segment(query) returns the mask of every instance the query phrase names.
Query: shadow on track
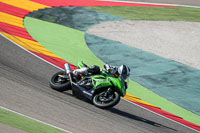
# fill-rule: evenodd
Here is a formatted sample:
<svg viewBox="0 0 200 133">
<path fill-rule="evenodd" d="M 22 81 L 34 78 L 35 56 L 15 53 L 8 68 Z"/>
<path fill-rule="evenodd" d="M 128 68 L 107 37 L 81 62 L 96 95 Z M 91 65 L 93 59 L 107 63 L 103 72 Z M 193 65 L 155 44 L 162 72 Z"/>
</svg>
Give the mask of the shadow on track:
<svg viewBox="0 0 200 133">
<path fill-rule="evenodd" d="M 108 109 L 105 109 L 105 111 L 108 111 L 114 114 L 116 114 L 129 119 L 145 123 L 149 125 L 161 128 L 169 129 L 174 131 L 178 131 L 177 130 L 163 125 L 150 120 L 146 119 L 142 117 L 137 116 L 124 111 L 120 110 L 116 108 L 112 108 Z M 76 97 L 78 100 L 85 101 L 85 102 L 94 106 L 91 101 L 86 99 L 87 98 L 80 97 Z M 67 95 L 69 96 L 74 97 L 75 97 L 72 93 L 66 92 L 63 93 Z M 103 108 L 102 110 L 104 110 Z"/>
<path fill-rule="evenodd" d="M 174 129 L 163 125 L 147 119 L 134 115 L 123 111 L 116 108 L 112 108 L 110 109 L 106 109 L 109 111 L 113 113 L 127 118 L 130 119 L 142 122 L 150 125 L 162 128 L 165 128 L 170 129 L 174 131 L 178 131 Z"/>
</svg>

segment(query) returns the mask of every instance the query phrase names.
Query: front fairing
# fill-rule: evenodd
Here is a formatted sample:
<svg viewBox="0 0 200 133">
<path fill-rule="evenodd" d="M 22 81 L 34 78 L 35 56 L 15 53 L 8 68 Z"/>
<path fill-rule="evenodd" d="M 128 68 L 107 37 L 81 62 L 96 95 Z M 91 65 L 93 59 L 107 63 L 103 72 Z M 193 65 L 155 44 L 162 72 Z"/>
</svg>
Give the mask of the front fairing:
<svg viewBox="0 0 200 133">
<path fill-rule="evenodd" d="M 121 78 L 107 77 L 110 79 L 114 86 L 117 92 L 118 92 L 122 95 L 120 96 L 125 96 L 126 94 L 126 89 L 124 80 L 121 79 Z"/>
<path fill-rule="evenodd" d="M 103 75 L 100 75 L 92 76 L 92 80 L 93 86 L 97 89 L 102 88 L 109 87 L 109 86 L 114 88 L 117 92 L 119 92 L 121 96 L 125 96 L 126 94 L 126 89 L 124 80 L 122 80 L 119 76 L 118 78 L 113 76 L 112 74 L 107 73 L 104 71 L 102 71 Z"/>
<path fill-rule="evenodd" d="M 97 76 L 92 76 L 92 81 L 93 85 L 96 89 L 108 87 L 113 85 L 111 83 L 105 76 L 101 75 L 95 75 Z"/>
</svg>

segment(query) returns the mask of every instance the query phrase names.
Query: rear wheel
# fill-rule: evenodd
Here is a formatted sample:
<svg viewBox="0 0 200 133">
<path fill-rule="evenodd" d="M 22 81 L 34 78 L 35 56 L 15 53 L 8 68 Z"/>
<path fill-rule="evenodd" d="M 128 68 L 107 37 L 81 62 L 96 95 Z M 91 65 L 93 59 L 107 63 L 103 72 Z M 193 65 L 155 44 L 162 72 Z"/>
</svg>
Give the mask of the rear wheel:
<svg viewBox="0 0 200 133">
<path fill-rule="evenodd" d="M 49 83 L 50 83 L 50 87 L 53 89 L 61 92 L 71 89 L 71 85 L 69 79 L 68 78 L 64 78 L 65 74 L 65 71 L 61 71 L 59 72 L 58 72 L 52 76 Z"/>
<path fill-rule="evenodd" d="M 110 88 L 106 89 L 105 91 L 95 94 L 93 98 L 93 104 L 98 107 L 101 108 L 105 109 L 106 108 L 110 108 L 114 106 L 119 103 L 120 99 L 120 96 L 118 92 L 114 91 L 110 90 L 112 91 L 109 91 Z"/>
</svg>

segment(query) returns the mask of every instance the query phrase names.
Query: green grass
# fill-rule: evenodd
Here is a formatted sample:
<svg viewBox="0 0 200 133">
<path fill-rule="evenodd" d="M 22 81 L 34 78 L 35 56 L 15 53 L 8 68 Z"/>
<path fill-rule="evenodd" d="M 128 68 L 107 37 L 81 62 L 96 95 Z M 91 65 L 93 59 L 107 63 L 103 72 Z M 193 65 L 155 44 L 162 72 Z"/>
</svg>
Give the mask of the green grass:
<svg viewBox="0 0 200 133">
<path fill-rule="evenodd" d="M 181 7 L 125 7 L 123 6 L 115 7 L 109 6 L 111 7 L 86 7 L 89 9 L 95 10 L 100 12 L 107 13 L 125 18 L 132 20 L 144 20 L 161 21 L 181 21 L 196 22 L 200 22 L 200 8 Z"/>
<path fill-rule="evenodd" d="M 69 62 L 75 65 L 79 62 L 78 61 L 84 60 L 85 63 L 89 65 L 97 64 L 102 66 L 103 62 L 94 55 L 87 46 L 86 42 L 85 41 L 85 32 L 74 29 L 64 26 L 52 23 L 46 22 L 41 20 L 28 17 L 27 16 L 24 20 L 25 26 L 30 35 L 46 48 L 50 51 Z"/>
<path fill-rule="evenodd" d="M 10 126 L 13 127 L 26 131 L 30 133 L 63 133 L 65 132 L 60 130 L 49 126 L 27 118 L 17 114 L 11 112 L 0 108 L 0 123 L 2 123 Z"/>
</svg>

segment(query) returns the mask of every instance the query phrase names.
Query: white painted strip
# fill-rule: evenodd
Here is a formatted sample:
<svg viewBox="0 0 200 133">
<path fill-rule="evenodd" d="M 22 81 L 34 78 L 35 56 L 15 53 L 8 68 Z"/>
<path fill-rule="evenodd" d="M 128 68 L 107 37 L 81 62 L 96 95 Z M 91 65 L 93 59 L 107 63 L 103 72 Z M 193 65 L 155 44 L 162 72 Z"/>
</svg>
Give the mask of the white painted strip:
<svg viewBox="0 0 200 133">
<path fill-rule="evenodd" d="M 126 101 L 139 107 L 152 113 L 162 117 L 169 120 L 181 125 L 192 130 L 197 132 L 200 133 L 200 131 L 197 130 L 187 126 L 181 123 L 169 118 L 164 116 L 160 114 L 150 110 L 146 108 L 135 103 L 123 98 L 120 98 Z"/>
<path fill-rule="evenodd" d="M 66 130 L 53 125 L 47 123 L 39 120 L 25 115 L 20 113 L 7 108 L 0 106 L 0 108 L 11 112 L 19 115 L 33 120 L 38 122 L 49 126 L 60 130 L 68 133 L 73 133 L 71 132 Z"/>
<path fill-rule="evenodd" d="M 115 0 L 97 0 L 100 1 L 105 1 L 118 2 L 129 3 L 142 4 L 147 4 L 160 5 L 170 6 L 174 6 L 187 7 L 196 8 L 200 8 L 200 6 L 192 6 L 188 5 L 174 4 L 170 4 L 158 3 L 144 2 L 135 2 L 129 1 Z"/>
</svg>

